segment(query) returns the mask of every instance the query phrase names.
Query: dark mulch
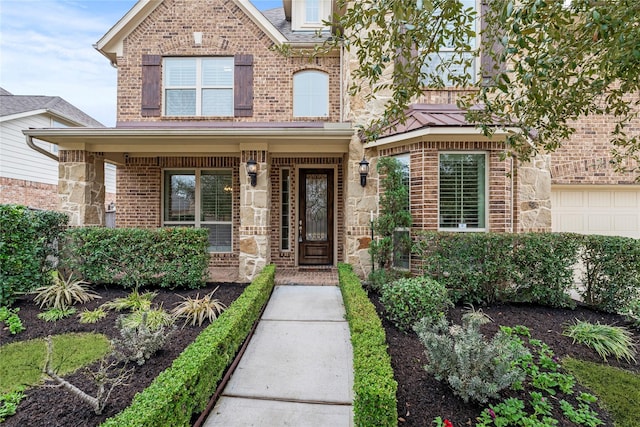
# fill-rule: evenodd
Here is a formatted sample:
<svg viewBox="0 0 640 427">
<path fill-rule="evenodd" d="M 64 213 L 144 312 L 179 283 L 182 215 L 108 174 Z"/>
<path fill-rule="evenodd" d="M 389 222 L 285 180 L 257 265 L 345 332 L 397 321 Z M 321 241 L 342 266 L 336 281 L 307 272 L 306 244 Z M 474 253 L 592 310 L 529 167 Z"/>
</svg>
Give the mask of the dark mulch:
<svg viewBox="0 0 640 427">
<path fill-rule="evenodd" d="M 467 403 L 454 395 L 446 384 L 438 381 L 422 368 L 427 362 L 423 347 L 414 332 L 406 334 L 400 331 L 384 318 L 383 310 L 376 295 L 370 297 L 382 319 L 386 334 L 395 378 L 398 383 L 398 402 L 399 426 L 433 426 L 432 421 L 437 416 L 450 420 L 456 427 L 474 425 L 477 418 L 487 405 Z M 532 305 L 520 304 L 516 305 L 498 305 L 481 309 L 495 321 L 483 327 L 484 336 L 492 336 L 498 329 L 500 325 L 510 326 L 523 325 L 529 327 L 532 337 L 547 343 L 560 359 L 567 356 L 593 362 L 603 362 L 597 353 L 589 348 L 578 344 L 573 344 L 572 339 L 562 335 L 563 327 L 577 319 L 611 325 L 629 326 L 622 316 L 597 312 L 581 306 L 573 310 L 551 308 Z M 628 363 L 609 358 L 609 365 L 618 367 L 640 373 L 640 366 L 636 363 Z M 449 318 L 459 324 L 461 319 L 462 307 L 457 307 L 449 313 Z M 574 424 L 562 417 L 560 412 L 554 412 L 561 426 L 574 426 Z M 600 414 L 606 426 L 614 426 L 610 417 L 603 409 Z M 520 398 L 526 402 L 528 393 L 511 392 L 506 396 Z M 635 342 L 640 344 L 640 334 L 635 330 Z M 576 405 L 570 398 L 558 395 L 558 400 L 564 398 Z M 575 390 L 585 390 L 578 386 Z"/>
<path fill-rule="evenodd" d="M 78 398 L 66 391 L 59 388 L 39 387 L 31 389 L 26 392 L 27 397 L 19 405 L 17 414 L 7 419 L 3 425 L 10 426 L 95 426 L 129 406 L 135 394 L 145 389 L 158 374 L 170 366 L 172 362 L 197 336 L 209 323 L 205 323 L 201 328 L 188 326 L 183 329 L 178 328 L 169 338 L 162 349 L 143 365 L 130 364 L 136 370 L 129 380 L 127 386 L 123 386 L 113 393 L 102 415 L 96 415 L 91 408 Z M 71 332 L 92 332 L 104 334 L 110 338 L 120 338 L 114 322 L 119 314 L 112 312 L 104 319 L 96 324 L 80 324 L 76 315 L 51 324 L 36 318 L 40 310 L 30 297 L 23 297 L 15 306 L 20 308 L 19 315 L 27 330 L 12 336 L 7 330 L 0 330 L 0 344 Z M 168 311 L 182 300 L 180 296 L 203 296 L 219 286 L 214 296 L 228 306 L 241 294 L 246 286 L 237 284 L 208 284 L 207 287 L 196 290 L 156 290 L 159 294 L 153 299 L 154 304 L 161 305 Z M 79 313 L 84 307 L 90 310 L 109 300 L 120 297 L 124 297 L 130 292 L 116 287 L 96 288 L 102 298 L 78 308 Z M 95 396 L 95 386 L 83 369 L 65 378 L 82 389 Z"/>
</svg>

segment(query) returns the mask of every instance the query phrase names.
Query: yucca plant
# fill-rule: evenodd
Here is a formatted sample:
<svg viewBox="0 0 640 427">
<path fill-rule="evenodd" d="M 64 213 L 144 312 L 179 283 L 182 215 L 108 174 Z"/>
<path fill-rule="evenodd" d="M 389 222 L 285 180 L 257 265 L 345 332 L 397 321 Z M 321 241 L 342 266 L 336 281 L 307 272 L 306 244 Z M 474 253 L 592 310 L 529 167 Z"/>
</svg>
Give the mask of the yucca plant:
<svg viewBox="0 0 640 427">
<path fill-rule="evenodd" d="M 129 310 L 135 311 L 136 310 L 147 310 L 151 308 L 151 301 L 157 296 L 157 292 L 145 292 L 141 294 L 136 288 L 135 290 L 125 297 L 114 299 L 101 305 L 102 308 L 111 309 L 118 311 Z"/>
<path fill-rule="evenodd" d="M 213 298 L 214 293 L 218 290 L 218 286 L 212 292 L 200 298 L 198 293 L 196 298 L 186 297 L 182 297 L 184 301 L 180 303 L 172 310 L 172 313 L 175 318 L 185 317 L 183 328 L 190 322 L 192 327 L 197 323 L 200 327 L 206 318 L 211 322 L 215 321 L 217 317 L 226 307 L 220 300 Z"/>
<path fill-rule="evenodd" d="M 150 308 L 142 310 L 136 310 L 126 316 L 121 318 L 121 326 L 126 328 L 133 329 L 137 328 L 141 325 L 143 321 L 146 322 L 146 327 L 152 332 L 156 331 L 163 327 L 171 327 L 174 323 L 174 317 L 160 306 L 156 308 Z"/>
<path fill-rule="evenodd" d="M 101 307 L 99 307 L 93 310 L 84 310 L 78 315 L 80 323 L 89 324 L 94 324 L 103 319 L 107 316 L 107 312 Z"/>
<path fill-rule="evenodd" d="M 38 318 L 47 322 L 54 322 L 70 316 L 76 313 L 77 309 L 73 307 L 68 307 L 60 308 L 52 307 L 42 312 L 37 315 Z"/>
<path fill-rule="evenodd" d="M 623 327 L 597 324 L 576 320 L 574 324 L 565 328 L 563 335 L 570 337 L 574 341 L 587 346 L 593 349 L 606 361 L 608 356 L 612 355 L 618 359 L 623 358 L 628 362 L 635 361 L 635 357 L 636 351 L 631 332 Z"/>
<path fill-rule="evenodd" d="M 74 280 L 72 275 L 65 279 L 57 270 L 52 270 L 52 283 L 49 285 L 38 288 L 31 293 L 35 294 L 34 301 L 39 304 L 40 308 L 54 308 L 63 310 L 77 303 L 86 303 L 92 300 L 102 298 L 91 290 L 88 282 L 81 280 Z"/>
</svg>

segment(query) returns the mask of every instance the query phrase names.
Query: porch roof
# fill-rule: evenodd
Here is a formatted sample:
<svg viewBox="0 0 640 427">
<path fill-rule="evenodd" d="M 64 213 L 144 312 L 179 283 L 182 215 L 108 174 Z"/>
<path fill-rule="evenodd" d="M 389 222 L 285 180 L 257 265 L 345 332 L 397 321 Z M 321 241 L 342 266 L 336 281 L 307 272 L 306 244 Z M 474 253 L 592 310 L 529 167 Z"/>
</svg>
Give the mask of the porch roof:
<svg viewBox="0 0 640 427">
<path fill-rule="evenodd" d="M 174 123 L 159 126 L 153 123 L 141 124 L 134 124 L 112 128 L 44 128 L 22 130 L 27 139 L 36 139 L 56 144 L 63 150 L 81 150 L 104 153 L 106 158 L 117 163 L 122 161 L 124 153 L 135 156 L 182 155 L 208 155 L 237 154 L 244 150 L 263 149 L 273 153 L 303 153 L 307 154 L 346 153 L 354 131 L 349 123 L 267 123 L 228 122 L 201 124 L 197 127 L 183 127 Z"/>
</svg>

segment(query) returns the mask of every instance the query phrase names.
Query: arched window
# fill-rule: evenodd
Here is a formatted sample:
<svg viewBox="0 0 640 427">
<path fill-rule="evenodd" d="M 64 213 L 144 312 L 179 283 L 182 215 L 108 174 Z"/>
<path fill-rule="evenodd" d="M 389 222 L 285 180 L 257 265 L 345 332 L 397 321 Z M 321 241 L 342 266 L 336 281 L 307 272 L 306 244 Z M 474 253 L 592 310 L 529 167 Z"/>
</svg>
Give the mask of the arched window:
<svg viewBox="0 0 640 427">
<path fill-rule="evenodd" d="M 294 117 L 328 117 L 329 91 L 329 77 L 327 73 L 321 71 L 311 70 L 297 72 L 293 77 L 293 113 Z"/>
</svg>

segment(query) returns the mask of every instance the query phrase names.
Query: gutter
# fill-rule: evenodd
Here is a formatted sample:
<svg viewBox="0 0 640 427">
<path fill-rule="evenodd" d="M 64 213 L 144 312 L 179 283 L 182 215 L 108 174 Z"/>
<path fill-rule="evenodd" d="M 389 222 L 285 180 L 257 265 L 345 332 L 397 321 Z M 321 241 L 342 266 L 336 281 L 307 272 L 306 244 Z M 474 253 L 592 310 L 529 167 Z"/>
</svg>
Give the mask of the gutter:
<svg viewBox="0 0 640 427">
<path fill-rule="evenodd" d="M 52 153 L 36 145 L 33 141 L 33 137 L 29 135 L 25 135 L 26 137 L 26 142 L 27 146 L 36 151 L 56 161 L 57 162 L 59 162 L 59 157 Z"/>
</svg>

